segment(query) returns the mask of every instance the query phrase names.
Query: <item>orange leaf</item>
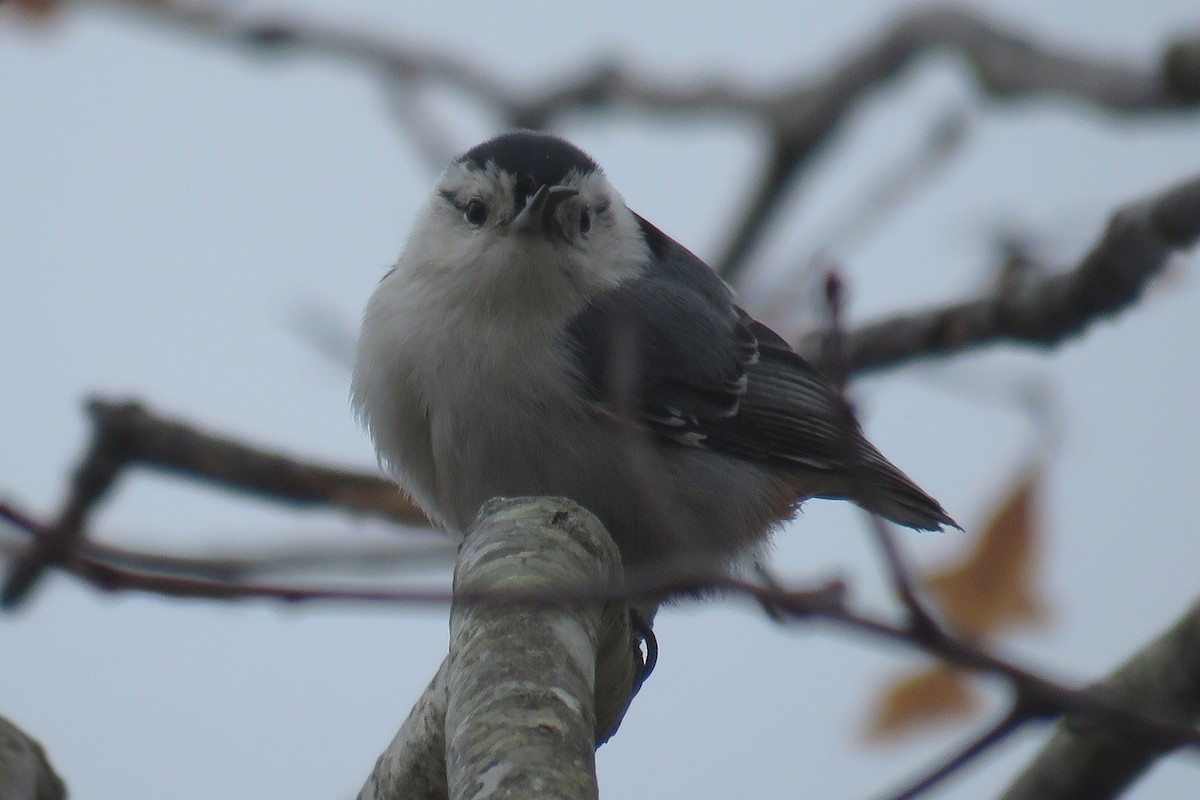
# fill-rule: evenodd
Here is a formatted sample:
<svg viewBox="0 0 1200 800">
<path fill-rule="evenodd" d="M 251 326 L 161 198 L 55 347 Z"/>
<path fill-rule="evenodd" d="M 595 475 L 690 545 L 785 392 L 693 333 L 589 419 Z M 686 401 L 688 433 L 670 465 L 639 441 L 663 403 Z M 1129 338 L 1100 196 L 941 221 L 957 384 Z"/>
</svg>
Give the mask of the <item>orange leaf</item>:
<svg viewBox="0 0 1200 800">
<path fill-rule="evenodd" d="M 968 636 L 989 637 L 1010 626 L 1041 624 L 1049 617 L 1037 583 L 1040 565 L 1040 541 L 1043 536 L 1040 523 L 1039 498 L 1043 465 L 1034 463 L 984 527 L 973 547 L 960 562 L 928 575 L 923 581 L 953 626 Z"/>
<path fill-rule="evenodd" d="M 971 715 L 978 705 L 979 697 L 962 673 L 943 664 L 939 664 L 895 679 L 890 682 L 863 734 L 865 741 L 878 743 L 887 740 L 893 740 L 918 728 L 962 719 Z"/>
</svg>

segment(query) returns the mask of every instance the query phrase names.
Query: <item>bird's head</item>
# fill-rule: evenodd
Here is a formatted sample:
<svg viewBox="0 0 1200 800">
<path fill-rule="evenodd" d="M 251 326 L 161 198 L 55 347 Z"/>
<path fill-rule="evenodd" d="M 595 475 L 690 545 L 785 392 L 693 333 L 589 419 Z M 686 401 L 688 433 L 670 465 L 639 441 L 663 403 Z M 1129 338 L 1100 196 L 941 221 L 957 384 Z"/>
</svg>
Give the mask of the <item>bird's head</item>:
<svg viewBox="0 0 1200 800">
<path fill-rule="evenodd" d="M 637 220 L 595 162 L 577 147 L 553 135 L 528 130 L 498 135 L 472 148 L 449 164 L 412 232 L 398 269 L 438 273 L 438 284 L 456 287 L 465 295 L 495 303 L 510 299 L 522 302 L 576 305 L 593 294 L 641 273 L 651 258 Z"/>
</svg>

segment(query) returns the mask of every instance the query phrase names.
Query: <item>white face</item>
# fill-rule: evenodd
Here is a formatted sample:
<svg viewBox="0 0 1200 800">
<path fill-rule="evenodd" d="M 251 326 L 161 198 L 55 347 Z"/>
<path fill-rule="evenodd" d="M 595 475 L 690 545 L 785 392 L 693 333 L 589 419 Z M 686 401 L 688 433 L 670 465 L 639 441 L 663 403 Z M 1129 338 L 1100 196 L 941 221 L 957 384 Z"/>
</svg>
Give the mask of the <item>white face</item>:
<svg viewBox="0 0 1200 800">
<path fill-rule="evenodd" d="M 437 284 L 457 296 L 449 299 L 479 303 L 481 308 L 503 304 L 512 309 L 536 306 L 540 314 L 575 309 L 590 296 L 641 273 L 651 258 L 635 218 L 601 172 L 570 171 L 555 187 L 545 216 L 518 218 L 535 189 L 489 162 L 485 167 L 457 161 L 441 176 L 433 196 L 417 221 L 397 269 L 417 280 L 437 274 Z"/>
</svg>

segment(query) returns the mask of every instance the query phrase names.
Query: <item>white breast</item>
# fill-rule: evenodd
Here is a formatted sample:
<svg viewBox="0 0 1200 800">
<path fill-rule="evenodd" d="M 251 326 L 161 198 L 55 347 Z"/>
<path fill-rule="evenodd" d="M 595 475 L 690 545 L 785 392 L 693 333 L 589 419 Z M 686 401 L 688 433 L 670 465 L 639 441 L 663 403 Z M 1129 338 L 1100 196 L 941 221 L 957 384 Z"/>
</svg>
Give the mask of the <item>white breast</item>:
<svg viewBox="0 0 1200 800">
<path fill-rule="evenodd" d="M 353 388 L 354 405 L 372 433 L 381 459 L 403 487 L 437 523 L 460 531 L 470 524 L 481 502 L 500 494 L 546 492 L 552 487 L 544 475 L 552 427 L 575 429 L 587 422 L 587 413 L 570 366 L 556 342 L 561 326 L 546 314 L 491 316 L 476 302 L 458 302 L 430 289 L 417 273 L 395 271 L 383 280 L 368 304 L 356 357 Z"/>
</svg>

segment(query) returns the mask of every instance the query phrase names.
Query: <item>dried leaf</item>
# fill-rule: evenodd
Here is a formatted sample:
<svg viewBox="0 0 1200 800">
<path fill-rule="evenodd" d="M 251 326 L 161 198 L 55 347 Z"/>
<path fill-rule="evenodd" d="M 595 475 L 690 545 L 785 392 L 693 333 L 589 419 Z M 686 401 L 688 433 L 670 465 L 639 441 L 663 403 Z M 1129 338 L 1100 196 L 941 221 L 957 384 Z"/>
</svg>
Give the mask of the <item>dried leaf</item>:
<svg viewBox="0 0 1200 800">
<path fill-rule="evenodd" d="M 1032 465 L 985 526 L 974 546 L 959 563 L 931 574 L 923 581 L 953 626 L 968 636 L 988 638 L 1009 627 L 1043 624 L 1049 616 L 1039 588 L 1042 531 L 1039 512 L 1039 497 L 1043 474 L 1041 462 Z"/>
<path fill-rule="evenodd" d="M 889 682 L 872 718 L 863 733 L 864 740 L 876 743 L 896 739 L 917 729 L 964 719 L 974 712 L 979 704 L 979 696 L 962 673 L 942 663 L 929 668 L 899 677 Z"/>
</svg>

